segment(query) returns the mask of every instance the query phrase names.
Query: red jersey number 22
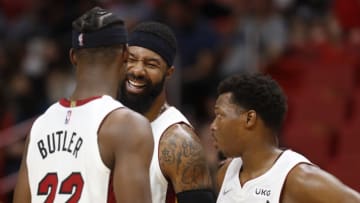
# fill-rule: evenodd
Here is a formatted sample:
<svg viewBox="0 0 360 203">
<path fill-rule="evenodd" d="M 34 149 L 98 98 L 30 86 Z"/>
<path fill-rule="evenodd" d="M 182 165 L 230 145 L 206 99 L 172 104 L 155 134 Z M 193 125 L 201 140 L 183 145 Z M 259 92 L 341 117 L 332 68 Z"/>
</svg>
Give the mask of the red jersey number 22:
<svg viewBox="0 0 360 203">
<path fill-rule="evenodd" d="M 60 194 L 72 194 L 72 196 L 65 202 L 68 203 L 74 203 L 78 202 L 81 196 L 82 191 L 84 183 L 83 179 L 80 173 L 78 172 L 74 172 L 71 174 L 61 182 L 59 193 Z M 53 203 L 55 198 L 58 185 L 58 178 L 57 173 L 48 173 L 39 183 L 37 195 L 48 195 L 45 201 L 45 203 Z M 72 192 L 74 187 L 76 192 Z"/>
</svg>

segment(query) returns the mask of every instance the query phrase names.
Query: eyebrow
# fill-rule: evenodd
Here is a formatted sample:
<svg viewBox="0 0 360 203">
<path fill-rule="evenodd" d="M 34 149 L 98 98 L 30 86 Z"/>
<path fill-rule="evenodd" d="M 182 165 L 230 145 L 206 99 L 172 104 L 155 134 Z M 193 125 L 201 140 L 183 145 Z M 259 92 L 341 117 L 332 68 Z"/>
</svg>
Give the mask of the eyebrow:
<svg viewBox="0 0 360 203">
<path fill-rule="evenodd" d="M 136 58 L 138 57 L 134 54 L 130 52 L 129 51 L 129 56 L 132 57 Z"/>
<path fill-rule="evenodd" d="M 161 59 L 154 57 L 156 58 L 152 57 L 150 58 L 148 57 L 144 57 L 146 58 L 142 59 L 142 61 L 150 62 L 154 62 L 158 64 L 159 65 L 161 65 L 160 59 L 161 61 Z M 136 54 L 130 53 L 129 52 L 129 56 L 137 59 L 138 57 Z"/>
</svg>

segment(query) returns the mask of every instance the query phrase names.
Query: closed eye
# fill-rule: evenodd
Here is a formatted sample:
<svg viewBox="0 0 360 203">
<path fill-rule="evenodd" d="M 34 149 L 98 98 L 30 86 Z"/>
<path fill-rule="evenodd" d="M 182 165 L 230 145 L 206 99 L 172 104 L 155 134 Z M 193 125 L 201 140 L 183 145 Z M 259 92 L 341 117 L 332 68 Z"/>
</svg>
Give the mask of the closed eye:
<svg viewBox="0 0 360 203">
<path fill-rule="evenodd" d="M 128 60 L 129 63 L 133 63 L 139 61 L 137 59 L 129 57 Z"/>
<path fill-rule="evenodd" d="M 148 59 L 144 61 L 145 66 L 151 68 L 160 68 L 160 62 L 158 60 L 154 59 Z"/>
<path fill-rule="evenodd" d="M 160 68 L 159 65 L 151 63 L 147 63 L 146 66 L 146 67 L 153 68 Z"/>
</svg>

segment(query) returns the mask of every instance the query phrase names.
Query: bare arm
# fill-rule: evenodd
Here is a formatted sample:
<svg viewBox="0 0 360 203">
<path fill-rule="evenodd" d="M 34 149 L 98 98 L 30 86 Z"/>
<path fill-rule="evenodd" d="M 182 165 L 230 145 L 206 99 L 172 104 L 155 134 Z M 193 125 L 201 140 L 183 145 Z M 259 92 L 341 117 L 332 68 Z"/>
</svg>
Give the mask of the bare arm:
<svg viewBox="0 0 360 203">
<path fill-rule="evenodd" d="M 206 160 L 203 148 L 198 138 L 195 134 L 192 128 L 191 128 L 185 124 L 178 124 L 169 128 L 162 137 L 159 146 L 159 160 L 162 171 L 167 178 L 170 179 L 176 193 L 190 190 L 205 189 L 212 189 L 212 183 L 208 166 Z"/>
<path fill-rule="evenodd" d="M 340 202 L 353 203 L 360 203 L 360 194 L 342 183 L 336 178 L 332 175 L 326 172 L 315 166 L 310 165 L 306 164 L 298 164 L 289 174 L 286 181 L 284 189 L 282 198 L 282 202 L 306 202 L 310 203 L 314 202 L 319 203 L 336 203 Z"/>
<path fill-rule="evenodd" d="M 99 133 L 103 140 L 99 140 L 104 161 L 112 169 L 113 177 L 113 188 L 117 202 L 128 203 L 142 203 L 151 202 L 150 183 L 149 173 L 150 163 L 153 152 L 153 138 L 150 125 L 147 119 L 139 114 L 130 111 L 126 109 L 122 109 L 112 113 L 104 122 Z"/>
<path fill-rule="evenodd" d="M 28 147 L 29 139 L 29 135 L 26 140 L 25 147 L 22 158 L 20 169 L 18 173 L 18 177 L 17 182 L 14 193 L 13 202 L 14 203 L 30 203 L 31 201 L 31 195 L 29 183 L 28 176 L 26 161 Z"/>
</svg>

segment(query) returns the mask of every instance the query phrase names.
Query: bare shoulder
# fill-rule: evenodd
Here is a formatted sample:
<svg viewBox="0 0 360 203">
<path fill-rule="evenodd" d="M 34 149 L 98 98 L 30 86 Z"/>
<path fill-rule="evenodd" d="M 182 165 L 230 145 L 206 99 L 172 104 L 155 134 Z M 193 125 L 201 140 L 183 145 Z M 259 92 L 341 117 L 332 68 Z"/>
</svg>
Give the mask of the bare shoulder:
<svg viewBox="0 0 360 203">
<path fill-rule="evenodd" d="M 151 197 L 147 195 L 150 194 L 149 171 L 150 164 L 153 152 L 153 137 L 149 121 L 144 117 L 137 113 L 127 108 L 120 108 L 110 113 L 104 121 L 100 130 L 99 137 L 99 143 L 101 156 L 105 164 L 111 169 L 112 169 L 113 187 L 117 199 L 122 202 L 129 196 L 134 197 L 133 201 L 139 196 L 133 191 L 141 191 L 148 197 Z"/>
<path fill-rule="evenodd" d="M 100 152 L 102 159 L 106 165 L 110 168 L 112 168 L 116 157 L 126 156 L 130 154 L 136 155 L 137 154 L 141 155 L 146 154 L 152 155 L 153 149 L 153 138 L 150 123 L 146 118 L 139 114 L 133 111 L 126 108 L 120 108 L 110 113 L 104 120 L 98 132 L 99 136 L 98 140 Z"/>
<path fill-rule="evenodd" d="M 165 176 L 170 179 L 174 187 L 176 193 L 187 190 L 211 188 L 211 181 L 210 172 L 206 161 L 204 149 L 200 142 L 200 140 L 191 127 L 186 124 L 183 123 L 179 124 L 175 124 L 165 131 L 159 143 L 159 160 L 162 171 Z"/>
<path fill-rule="evenodd" d="M 326 203 L 337 202 L 346 202 L 350 203 L 354 202 L 360 202 L 360 197 L 359 193 L 345 185 L 333 175 L 323 170 L 316 166 L 304 163 L 301 163 L 293 168 L 288 175 L 284 188 L 282 199 L 282 202 L 322 202 Z"/>
<path fill-rule="evenodd" d="M 118 139 L 131 141 L 132 140 L 145 140 L 152 139 L 151 132 L 151 127 L 149 122 L 144 116 L 129 109 L 125 108 L 120 108 L 110 113 L 104 121 L 101 128 L 101 132 L 103 136 L 109 137 L 114 141 Z"/>
</svg>

